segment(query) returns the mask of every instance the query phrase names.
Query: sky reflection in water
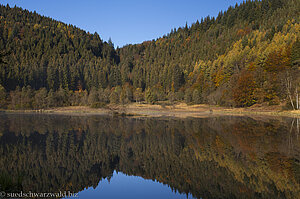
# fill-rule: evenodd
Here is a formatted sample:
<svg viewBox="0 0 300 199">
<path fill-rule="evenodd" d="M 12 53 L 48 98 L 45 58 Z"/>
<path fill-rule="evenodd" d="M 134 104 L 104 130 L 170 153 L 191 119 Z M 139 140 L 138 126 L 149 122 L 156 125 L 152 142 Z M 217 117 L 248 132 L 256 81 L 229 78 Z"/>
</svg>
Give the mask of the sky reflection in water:
<svg viewBox="0 0 300 199">
<path fill-rule="evenodd" d="M 78 193 L 79 198 L 94 198 L 117 199 L 121 198 L 124 199 L 136 199 L 140 198 L 147 199 L 159 198 L 170 199 L 185 199 L 187 198 L 186 194 L 181 194 L 177 192 L 171 190 L 171 188 L 161 183 L 147 179 L 143 179 L 142 177 L 133 176 L 129 176 L 120 172 L 114 171 L 112 178 L 108 181 L 107 179 L 100 181 L 96 188 L 90 187 Z M 188 199 L 194 198 L 189 193 Z"/>
</svg>

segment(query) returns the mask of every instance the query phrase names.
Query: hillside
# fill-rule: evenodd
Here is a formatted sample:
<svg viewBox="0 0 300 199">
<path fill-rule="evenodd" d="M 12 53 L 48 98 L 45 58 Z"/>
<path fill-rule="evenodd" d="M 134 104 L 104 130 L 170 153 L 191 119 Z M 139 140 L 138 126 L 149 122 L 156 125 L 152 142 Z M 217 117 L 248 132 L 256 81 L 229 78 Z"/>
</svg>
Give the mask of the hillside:
<svg viewBox="0 0 300 199">
<path fill-rule="evenodd" d="M 178 28 L 167 35 L 154 41 L 150 41 L 137 45 L 130 45 L 118 50 L 121 61 L 120 66 L 122 71 L 126 71 L 126 66 L 131 66 L 132 70 L 129 77 L 123 77 L 133 83 L 134 87 L 151 88 L 152 93 L 160 100 L 167 98 L 164 94 L 175 90 L 175 99 L 182 99 L 184 94 L 187 102 L 204 103 L 242 105 L 246 106 L 252 103 L 248 102 L 237 103 L 231 102 L 238 77 L 244 78 L 244 74 L 250 66 L 254 69 L 251 73 L 257 72 L 261 75 L 261 70 L 266 73 L 266 60 L 270 61 L 272 55 L 288 50 L 290 54 L 286 55 L 288 60 L 286 64 L 290 67 L 292 62 L 299 58 L 299 39 L 299 1 L 247 1 L 239 6 L 231 7 L 224 13 L 220 12 L 217 18 L 207 17 L 189 27 Z M 267 76 L 272 74 L 264 73 L 264 79 L 257 79 L 259 74 L 253 74 L 256 84 L 254 89 L 258 90 L 265 86 L 259 84 L 266 81 Z M 268 98 L 285 97 L 286 93 L 270 88 L 275 96 Z M 275 82 L 267 82 L 272 86 L 276 87 Z M 255 96 L 256 101 L 261 100 L 259 96 Z M 268 63 L 274 65 L 283 63 Z M 235 89 L 240 90 L 241 85 Z"/>
<path fill-rule="evenodd" d="M 173 101 L 184 101 L 188 103 L 206 103 L 219 105 L 245 107 L 258 103 L 276 104 L 287 103 L 290 108 L 299 109 L 299 95 L 300 23 L 300 2 L 296 0 L 264 0 L 262 1 L 247 1 L 234 7 L 229 7 L 227 11 L 219 13 L 217 17 L 207 17 L 191 25 L 172 30 L 169 34 L 152 41 L 146 41 L 141 44 L 130 45 L 115 50 L 111 41 L 107 43 L 102 41 L 97 33 L 90 34 L 73 26 L 18 8 L 0 7 L 0 52 L 8 53 L 2 60 L 7 63 L 1 64 L 0 73 L 0 106 L 14 109 L 37 108 L 72 105 L 90 105 L 94 107 L 102 106 L 107 103 L 126 103 L 145 100 L 149 103 L 165 100 Z"/>
<path fill-rule="evenodd" d="M 65 89 L 76 90 L 80 85 L 84 89 L 89 87 L 94 84 L 95 78 L 91 76 L 100 69 L 105 73 L 109 73 L 113 65 L 118 63 L 118 58 L 112 46 L 106 42 L 103 42 L 97 33 L 91 34 L 73 26 L 45 17 L 39 15 L 17 7 L 9 8 L 9 6 L 0 6 L 0 42 L 1 50 L 10 53 L 6 58 L 7 64 L 1 67 L 1 75 L 0 82 L 8 91 L 15 90 L 17 86 L 21 87 L 30 85 L 34 90 L 45 87 L 49 90 L 51 89 L 56 90 L 60 87 Z"/>
</svg>

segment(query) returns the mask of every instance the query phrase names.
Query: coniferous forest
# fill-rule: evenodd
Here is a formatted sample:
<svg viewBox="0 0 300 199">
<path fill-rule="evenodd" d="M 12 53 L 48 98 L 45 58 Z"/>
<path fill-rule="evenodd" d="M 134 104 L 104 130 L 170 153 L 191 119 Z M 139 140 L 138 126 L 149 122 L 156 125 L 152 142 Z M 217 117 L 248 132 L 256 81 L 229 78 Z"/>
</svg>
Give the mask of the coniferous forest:
<svg viewBox="0 0 300 199">
<path fill-rule="evenodd" d="M 278 105 L 282 104 L 291 109 L 300 109 L 300 68 L 300 0 L 256 0 L 244 2 L 219 13 L 217 17 L 206 17 L 198 20 L 190 26 L 186 25 L 172 30 L 167 34 L 157 39 L 133 45 L 127 45 L 121 48 L 115 48 L 112 41 L 104 42 L 97 33 L 92 34 L 78 28 L 18 7 L 11 8 L 7 5 L 0 5 L 0 108 L 17 109 L 35 109 L 75 105 L 88 105 L 94 107 L 100 107 L 109 103 L 124 104 L 136 101 L 144 101 L 152 104 L 158 101 L 183 102 L 190 104 L 198 104 L 202 103 L 235 107 L 246 107 L 256 104 Z"/>
</svg>

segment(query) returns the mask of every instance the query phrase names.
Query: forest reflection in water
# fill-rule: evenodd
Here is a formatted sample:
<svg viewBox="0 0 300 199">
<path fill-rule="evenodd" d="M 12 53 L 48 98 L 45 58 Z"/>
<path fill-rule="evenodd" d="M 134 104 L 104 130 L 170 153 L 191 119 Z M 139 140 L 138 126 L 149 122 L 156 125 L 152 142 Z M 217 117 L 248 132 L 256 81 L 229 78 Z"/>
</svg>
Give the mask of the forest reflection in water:
<svg viewBox="0 0 300 199">
<path fill-rule="evenodd" d="M 115 171 L 132 176 L 139 176 L 145 179 L 151 179 L 167 185 L 173 190 L 180 193 L 190 194 L 196 198 L 300 198 L 300 153 L 299 120 L 291 118 L 259 118 L 228 116 L 220 116 L 204 118 L 190 119 L 160 118 L 131 118 L 96 116 L 76 116 L 32 114 L 0 114 L 0 179 L 1 191 L 10 192 L 26 191 L 37 192 L 56 192 L 60 190 L 78 192 L 87 187 L 95 187 L 104 179 L 110 179 Z"/>
</svg>

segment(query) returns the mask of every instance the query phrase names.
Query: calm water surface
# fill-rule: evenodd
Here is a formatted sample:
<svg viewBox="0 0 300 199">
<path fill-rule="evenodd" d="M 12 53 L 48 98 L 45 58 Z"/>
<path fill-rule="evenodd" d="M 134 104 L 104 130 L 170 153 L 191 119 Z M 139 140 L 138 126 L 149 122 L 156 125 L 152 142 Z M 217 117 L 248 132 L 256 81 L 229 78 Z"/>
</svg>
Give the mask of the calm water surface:
<svg viewBox="0 0 300 199">
<path fill-rule="evenodd" d="M 120 198 L 257 198 L 300 198 L 300 144 L 299 131 L 300 121 L 293 118 L 258 118 L 230 116 L 223 116 L 193 119 L 152 118 L 129 118 L 98 116 L 77 116 L 26 114 L 0 114 L 0 196 L 6 196 L 12 193 L 76 193 L 79 198 L 105 198 L 109 199 Z"/>
</svg>

